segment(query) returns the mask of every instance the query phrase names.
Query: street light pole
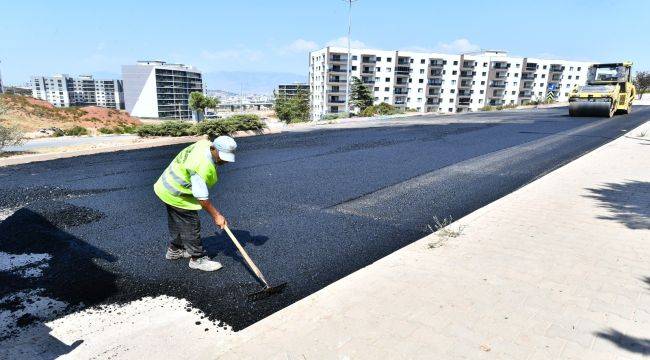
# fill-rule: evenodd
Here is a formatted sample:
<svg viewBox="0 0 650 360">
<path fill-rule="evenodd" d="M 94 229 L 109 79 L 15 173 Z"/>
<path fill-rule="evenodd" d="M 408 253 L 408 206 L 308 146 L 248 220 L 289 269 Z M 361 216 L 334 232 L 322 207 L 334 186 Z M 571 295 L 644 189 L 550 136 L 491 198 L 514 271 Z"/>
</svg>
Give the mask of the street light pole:
<svg viewBox="0 0 650 360">
<path fill-rule="evenodd" d="M 351 64 L 351 24 L 352 16 L 351 18 L 352 3 L 358 0 L 345 0 L 348 4 L 348 31 L 347 40 L 348 52 L 347 56 L 346 83 L 345 111 L 349 116 L 350 110 L 349 102 L 350 98 L 350 86 Z"/>
</svg>

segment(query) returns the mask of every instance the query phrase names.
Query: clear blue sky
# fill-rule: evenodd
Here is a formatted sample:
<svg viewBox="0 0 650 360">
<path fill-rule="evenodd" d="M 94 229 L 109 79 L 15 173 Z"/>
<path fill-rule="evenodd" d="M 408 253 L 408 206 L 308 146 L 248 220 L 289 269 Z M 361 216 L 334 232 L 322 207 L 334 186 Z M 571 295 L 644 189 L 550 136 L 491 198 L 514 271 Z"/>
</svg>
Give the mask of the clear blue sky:
<svg viewBox="0 0 650 360">
<path fill-rule="evenodd" d="M 0 68 L 6 83 L 23 83 L 33 74 L 120 73 L 120 65 L 132 63 L 139 59 L 161 59 L 192 64 L 205 71 L 267 71 L 307 74 L 307 50 L 344 40 L 347 19 L 346 4 L 341 0 L 308 0 L 171 1 L 133 1 L 111 0 L 101 4 L 90 1 L 4 1 L 0 15 Z M 360 0 L 354 4 L 352 41 L 368 46 L 387 49 L 403 48 L 459 51 L 478 48 L 507 50 L 514 55 L 555 57 L 579 60 L 608 61 L 630 59 L 635 62 L 637 70 L 650 70 L 650 0 L 554 0 L 524 1 Z"/>
</svg>

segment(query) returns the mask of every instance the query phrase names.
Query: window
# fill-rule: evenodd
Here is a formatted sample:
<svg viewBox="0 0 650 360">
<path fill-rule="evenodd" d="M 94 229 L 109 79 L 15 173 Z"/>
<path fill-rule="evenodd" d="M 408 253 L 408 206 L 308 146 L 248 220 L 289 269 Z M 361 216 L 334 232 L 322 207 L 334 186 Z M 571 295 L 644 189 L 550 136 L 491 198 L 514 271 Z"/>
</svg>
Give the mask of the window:
<svg viewBox="0 0 650 360">
<path fill-rule="evenodd" d="M 480 90 L 480 94 L 484 94 L 484 90 Z"/>
<path fill-rule="evenodd" d="M 483 64 L 483 67 L 487 67 L 488 65 L 487 61 L 486 63 L 485 61 Z"/>
<path fill-rule="evenodd" d="M 410 61 L 410 63 L 413 63 L 414 61 L 415 60 L 411 58 Z"/>
<path fill-rule="evenodd" d="M 568 75 L 568 79 L 571 79 L 573 77 L 570 75 Z"/>
<path fill-rule="evenodd" d="M 577 80 L 579 80 L 580 76 L 577 75 L 575 78 Z"/>
<path fill-rule="evenodd" d="M 440 92 L 441 94 L 444 93 L 444 89 L 441 89 Z"/>
<path fill-rule="evenodd" d="M 387 62 L 392 62 L 392 58 L 390 57 L 388 57 L 387 60 Z"/>
<path fill-rule="evenodd" d="M 542 74 L 541 78 L 545 78 L 545 75 L 547 74 Z"/>
<path fill-rule="evenodd" d="M 544 65 L 543 68 L 544 70 L 547 69 L 547 65 Z"/>
<path fill-rule="evenodd" d="M 479 102 L 479 104 L 483 102 L 483 99 L 479 99 L 478 104 Z"/>
<path fill-rule="evenodd" d="M 419 83 L 423 83 L 425 81 L 423 79 L 419 79 Z"/>
<path fill-rule="evenodd" d="M 420 74 L 424 74 L 425 72 L 425 70 L 424 69 L 420 69 Z"/>
<path fill-rule="evenodd" d="M 423 91 L 423 89 L 422 88 L 418 88 L 418 93 L 422 93 Z"/>
<path fill-rule="evenodd" d="M 450 89 L 450 93 L 453 93 L 451 94 L 455 93 L 455 89 Z"/>
<path fill-rule="evenodd" d="M 385 102 L 388 101 L 389 98 L 388 97 L 384 97 L 384 100 Z"/>
<path fill-rule="evenodd" d="M 454 99 L 453 101 L 453 98 L 450 98 L 449 101 L 451 103 L 453 103 Z M 451 109 L 450 108 L 450 110 L 451 110 Z"/>
<path fill-rule="evenodd" d="M 376 61 L 381 61 L 381 57 L 376 57 Z"/>
<path fill-rule="evenodd" d="M 380 77 L 376 77 L 374 78 L 375 82 L 379 82 L 380 81 Z"/>
<path fill-rule="evenodd" d="M 457 71 L 455 70 L 453 70 L 452 73 L 452 75 L 457 75 Z"/>
<path fill-rule="evenodd" d="M 357 60 L 357 58 L 358 60 L 357 55 L 353 55 L 352 58 L 352 60 Z"/>
<path fill-rule="evenodd" d="M 577 71 L 581 71 L 581 67 L 577 67 Z"/>
<path fill-rule="evenodd" d="M 516 66 L 516 68 L 519 68 L 521 64 L 517 63 Z"/>
<path fill-rule="evenodd" d="M 513 91 L 512 90 L 511 95 L 515 95 L 515 93 L 517 92 Z"/>
<path fill-rule="evenodd" d="M 542 96 L 542 92 L 538 92 L 538 96 Z"/>
<path fill-rule="evenodd" d="M 392 68 L 389 67 L 385 70 L 388 72 L 392 72 Z"/>
<path fill-rule="evenodd" d="M 570 86 L 570 84 L 566 84 L 565 88 L 569 88 Z"/>
<path fill-rule="evenodd" d="M 519 73 L 515 73 L 514 76 L 514 77 L 518 77 L 519 75 Z"/>
<path fill-rule="evenodd" d="M 387 92 L 390 91 L 389 87 L 385 87 L 384 90 L 385 91 Z"/>
<path fill-rule="evenodd" d="M 574 71 L 572 70 L 575 68 L 571 67 L 569 69 L 570 71 Z"/>
<path fill-rule="evenodd" d="M 485 85 L 485 81 L 481 81 L 481 85 Z"/>
<path fill-rule="evenodd" d="M 381 89 L 378 87 L 374 87 L 374 91 L 378 91 Z"/>
<path fill-rule="evenodd" d="M 486 76 L 487 73 L 486 72 L 482 72 L 482 76 Z"/>
<path fill-rule="evenodd" d="M 376 70 L 378 72 L 382 71 L 381 70 L 381 67 L 377 67 Z"/>
<path fill-rule="evenodd" d="M 456 84 L 456 80 L 451 80 L 451 84 L 454 85 Z"/>
<path fill-rule="evenodd" d="M 386 77 L 385 80 L 385 82 L 390 82 L 390 78 Z"/>
<path fill-rule="evenodd" d="M 544 83 L 541 83 L 539 84 L 541 88 L 542 87 L 544 86 Z"/>
<path fill-rule="evenodd" d="M 425 64 L 425 59 L 421 59 L 420 63 L 423 64 Z"/>
<path fill-rule="evenodd" d="M 454 65 L 458 65 L 458 61 L 454 61 L 453 64 Z"/>
<path fill-rule="evenodd" d="M 356 71 L 357 70 L 357 66 L 352 66 L 352 71 Z"/>
<path fill-rule="evenodd" d="M 410 83 L 412 83 L 412 79 L 410 77 L 408 81 Z"/>
</svg>

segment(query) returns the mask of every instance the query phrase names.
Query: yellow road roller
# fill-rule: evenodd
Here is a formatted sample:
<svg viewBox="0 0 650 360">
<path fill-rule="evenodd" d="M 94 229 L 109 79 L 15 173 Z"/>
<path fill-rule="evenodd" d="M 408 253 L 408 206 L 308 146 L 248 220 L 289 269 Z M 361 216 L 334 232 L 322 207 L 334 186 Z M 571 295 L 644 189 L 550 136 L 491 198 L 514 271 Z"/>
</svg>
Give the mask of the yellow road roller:
<svg viewBox="0 0 650 360">
<path fill-rule="evenodd" d="M 631 62 L 618 63 L 594 64 L 588 70 L 587 84 L 583 86 L 577 86 L 570 95 L 569 100 L 569 116 L 575 116 L 606 117 L 611 117 L 617 112 L 626 114 L 631 112 L 632 102 L 636 94 L 636 90 L 631 80 Z"/>
</svg>

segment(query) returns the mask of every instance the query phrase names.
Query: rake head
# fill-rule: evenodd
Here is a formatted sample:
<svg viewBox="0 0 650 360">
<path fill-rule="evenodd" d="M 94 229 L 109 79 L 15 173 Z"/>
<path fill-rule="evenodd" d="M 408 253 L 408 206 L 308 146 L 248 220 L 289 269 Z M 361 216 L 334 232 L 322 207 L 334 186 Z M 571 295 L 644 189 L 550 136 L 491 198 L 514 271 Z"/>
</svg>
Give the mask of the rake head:
<svg viewBox="0 0 650 360">
<path fill-rule="evenodd" d="M 260 300 L 265 299 L 275 294 L 279 293 L 286 287 L 287 283 L 286 282 L 273 286 L 266 286 L 261 290 L 254 293 L 249 294 L 248 296 L 251 300 L 255 301 L 259 301 Z"/>
</svg>

